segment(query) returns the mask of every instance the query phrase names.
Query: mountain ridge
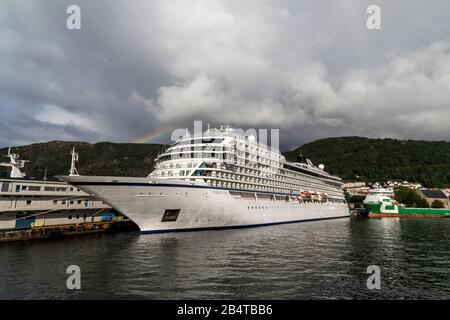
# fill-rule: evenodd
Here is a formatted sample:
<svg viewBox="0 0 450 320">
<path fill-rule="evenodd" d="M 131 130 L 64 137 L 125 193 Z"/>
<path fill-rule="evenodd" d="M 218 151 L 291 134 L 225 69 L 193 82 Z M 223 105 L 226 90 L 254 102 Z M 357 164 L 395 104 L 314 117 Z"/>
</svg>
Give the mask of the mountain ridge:
<svg viewBox="0 0 450 320">
<path fill-rule="evenodd" d="M 325 164 L 325 170 L 342 178 L 346 181 L 364 181 L 369 182 L 393 180 L 406 180 L 412 182 L 419 182 L 428 187 L 441 187 L 450 185 L 450 142 L 445 141 L 405 140 L 390 138 L 379 138 L 375 139 L 353 136 L 351 137 L 334 137 L 316 140 L 289 151 L 283 153 L 288 161 L 293 161 L 300 151 L 317 164 L 321 163 Z"/>
<path fill-rule="evenodd" d="M 370 182 L 392 180 L 406 180 L 412 182 L 419 182 L 428 187 L 442 187 L 450 185 L 450 141 L 403 140 L 388 138 L 371 139 L 366 137 L 348 136 L 346 137 L 330 137 L 314 141 L 282 153 L 288 161 L 294 161 L 300 150 L 317 165 L 321 163 L 325 165 L 325 170 L 340 177 L 345 181 L 363 181 Z M 20 154 L 21 159 L 30 160 L 24 170 L 30 178 L 43 179 L 47 167 L 47 177 L 51 178 L 57 175 L 68 174 L 70 167 L 70 152 L 74 145 L 80 156 L 80 161 L 77 167 L 81 175 L 146 176 L 152 170 L 154 158 L 168 145 L 158 144 L 116 143 L 106 142 L 89 143 L 80 141 L 65 141 L 55 140 L 48 142 L 31 144 L 12 148 L 12 152 Z M 7 177 L 9 169 L 0 167 L 0 177 Z M 7 155 L 7 148 L 1 148 L 0 155 Z"/>
<path fill-rule="evenodd" d="M 12 153 L 19 153 L 20 159 L 29 160 L 31 161 L 25 165 L 24 171 L 29 178 L 33 178 L 40 179 L 44 178 L 47 167 L 47 177 L 52 179 L 57 175 L 69 174 L 71 158 L 70 152 L 74 146 L 81 157 L 77 166 L 79 173 L 83 175 L 101 175 L 146 176 L 152 169 L 154 160 L 160 151 L 167 146 L 160 144 L 150 144 L 118 143 L 104 142 L 90 143 L 79 141 L 64 141 L 56 140 L 48 142 L 31 144 L 12 148 Z M 0 176 L 6 177 L 9 169 L 0 167 Z M 7 155 L 7 148 L 1 148 L 0 155 Z"/>
</svg>

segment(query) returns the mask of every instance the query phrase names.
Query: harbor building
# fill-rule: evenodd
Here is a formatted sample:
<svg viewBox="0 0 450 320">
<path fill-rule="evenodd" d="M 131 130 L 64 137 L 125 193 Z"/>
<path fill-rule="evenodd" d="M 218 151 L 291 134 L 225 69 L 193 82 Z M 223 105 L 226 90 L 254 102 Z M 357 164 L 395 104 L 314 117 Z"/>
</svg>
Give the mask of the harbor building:
<svg viewBox="0 0 450 320">
<path fill-rule="evenodd" d="M 427 201 L 430 206 L 433 202 L 433 201 L 437 200 L 442 202 L 445 208 L 450 208 L 449 198 L 448 197 L 442 190 L 438 189 L 419 189 L 419 194 Z"/>
</svg>

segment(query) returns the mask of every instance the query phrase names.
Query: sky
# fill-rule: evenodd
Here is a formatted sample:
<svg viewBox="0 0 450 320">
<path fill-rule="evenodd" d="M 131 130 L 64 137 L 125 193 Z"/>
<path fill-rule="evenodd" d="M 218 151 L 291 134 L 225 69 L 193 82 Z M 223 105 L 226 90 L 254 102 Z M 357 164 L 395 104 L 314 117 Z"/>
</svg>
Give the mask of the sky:
<svg viewBox="0 0 450 320">
<path fill-rule="evenodd" d="M 240 0 L 166 0 L 162 1 L 124 0 L 1 0 L 0 8 L 0 148 L 54 140 L 67 140 L 127 142 L 169 142 L 171 129 L 191 127 L 196 119 L 212 125 L 228 124 L 241 128 L 280 129 L 281 145 L 285 150 L 321 138 L 339 136 L 391 137 L 402 139 L 450 140 L 450 2 L 446 0 L 278 0 L 274 1 Z M 368 30 L 366 8 L 373 3 L 381 8 L 381 30 Z M 81 8 L 81 30 L 67 29 L 67 7 L 74 4 Z"/>
</svg>

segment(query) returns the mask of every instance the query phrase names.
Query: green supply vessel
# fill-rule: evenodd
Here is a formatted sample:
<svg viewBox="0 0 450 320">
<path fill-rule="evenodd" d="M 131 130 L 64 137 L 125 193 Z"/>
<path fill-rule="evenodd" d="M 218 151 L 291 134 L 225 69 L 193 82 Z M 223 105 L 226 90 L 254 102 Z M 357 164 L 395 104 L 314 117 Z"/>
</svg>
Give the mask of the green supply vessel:
<svg viewBox="0 0 450 320">
<path fill-rule="evenodd" d="M 450 209 L 421 208 L 408 208 L 401 204 L 395 204 L 393 200 L 389 197 L 381 195 L 368 195 L 364 201 L 364 206 L 369 212 L 368 216 L 374 218 L 388 217 L 411 218 L 450 218 Z"/>
</svg>

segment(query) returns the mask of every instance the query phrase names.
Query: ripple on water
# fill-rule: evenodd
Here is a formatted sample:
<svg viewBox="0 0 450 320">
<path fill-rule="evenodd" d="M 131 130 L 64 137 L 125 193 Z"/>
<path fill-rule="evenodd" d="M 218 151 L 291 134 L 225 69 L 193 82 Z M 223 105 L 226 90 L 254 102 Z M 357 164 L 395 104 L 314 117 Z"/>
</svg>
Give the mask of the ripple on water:
<svg viewBox="0 0 450 320">
<path fill-rule="evenodd" d="M 84 298 L 153 299 L 209 298 L 214 299 L 355 299 L 376 299 L 380 298 L 395 299 L 441 299 L 450 297 L 450 257 L 448 251 L 450 244 L 450 220 L 403 219 L 343 219 L 332 221 L 316 222 L 247 229 L 152 235 L 141 235 L 133 232 L 85 236 L 66 239 L 25 243 L 0 244 L 0 298 L 27 299 L 55 298 L 60 299 Z M 65 289 L 66 274 L 65 270 L 70 263 L 80 265 L 82 272 L 82 290 L 76 292 Z M 371 291 L 366 288 L 367 273 L 366 268 L 373 264 L 379 265 L 382 272 L 382 290 Z"/>
</svg>

